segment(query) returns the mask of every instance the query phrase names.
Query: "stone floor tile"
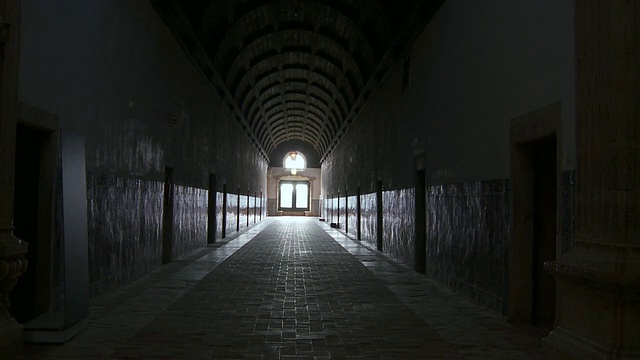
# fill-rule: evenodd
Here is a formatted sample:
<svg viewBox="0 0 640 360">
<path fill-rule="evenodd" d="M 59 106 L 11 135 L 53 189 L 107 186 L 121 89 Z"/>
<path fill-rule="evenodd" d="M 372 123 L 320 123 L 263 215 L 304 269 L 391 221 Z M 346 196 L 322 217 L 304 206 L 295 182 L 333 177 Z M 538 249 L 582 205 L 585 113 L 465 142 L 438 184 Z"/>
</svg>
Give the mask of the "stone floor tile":
<svg viewBox="0 0 640 360">
<path fill-rule="evenodd" d="M 316 219 L 302 218 L 269 218 L 222 245 L 204 248 L 185 258 L 165 266 L 138 281 L 104 297 L 92 300 L 89 326 L 85 332 L 62 346 L 28 345 L 23 359 L 358 359 L 541 359 L 540 338 L 506 323 L 500 316 L 480 308 L 409 269 L 350 239 Z"/>
</svg>

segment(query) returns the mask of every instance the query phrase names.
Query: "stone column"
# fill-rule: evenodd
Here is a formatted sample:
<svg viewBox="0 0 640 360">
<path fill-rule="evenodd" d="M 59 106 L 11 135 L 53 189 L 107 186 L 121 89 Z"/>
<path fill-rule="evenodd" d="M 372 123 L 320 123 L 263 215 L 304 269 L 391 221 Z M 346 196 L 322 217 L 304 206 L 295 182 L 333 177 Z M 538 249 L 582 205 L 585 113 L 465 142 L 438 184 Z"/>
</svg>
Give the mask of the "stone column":
<svg viewBox="0 0 640 360">
<path fill-rule="evenodd" d="M 20 0 L 0 0 L 0 139 L 0 288 L 0 358 L 9 358 L 22 350 L 22 328 L 9 313 L 9 294 L 14 287 L 18 279 L 27 268 L 25 257 L 28 248 L 27 244 L 13 235 L 13 206 L 15 151 L 15 144 L 17 113 L 17 93 L 18 77 Z"/>
<path fill-rule="evenodd" d="M 576 58 L 577 164 L 577 197 L 574 248 L 565 254 L 559 262 L 546 264 L 547 269 L 555 274 L 560 292 L 556 323 L 557 327 L 542 341 L 548 358 L 577 359 L 640 359 L 640 142 L 640 2 L 629 0 L 580 0 L 575 2 Z"/>
</svg>

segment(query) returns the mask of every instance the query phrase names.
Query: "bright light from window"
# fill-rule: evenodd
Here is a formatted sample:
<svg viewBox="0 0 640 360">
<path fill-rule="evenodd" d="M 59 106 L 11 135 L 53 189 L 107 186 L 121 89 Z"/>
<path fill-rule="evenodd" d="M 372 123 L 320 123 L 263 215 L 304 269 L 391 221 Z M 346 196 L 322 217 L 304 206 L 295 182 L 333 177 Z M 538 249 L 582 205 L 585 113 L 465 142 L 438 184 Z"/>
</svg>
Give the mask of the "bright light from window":
<svg viewBox="0 0 640 360">
<path fill-rule="evenodd" d="M 293 206 L 293 191 L 294 187 L 293 184 L 289 183 L 283 183 L 280 187 L 280 206 L 284 208 L 292 208 Z"/>
<path fill-rule="evenodd" d="M 294 160 L 294 157 L 288 156 L 285 161 L 285 168 L 290 169 L 304 169 L 305 167 L 305 163 L 304 159 L 300 156 L 296 156 Z"/>
<path fill-rule="evenodd" d="M 309 206 L 309 190 L 310 186 L 308 181 L 285 181 L 280 183 L 279 188 L 279 207 L 280 209 L 297 211 L 308 210 Z"/>
<path fill-rule="evenodd" d="M 307 208 L 308 206 L 308 184 L 304 183 L 299 183 L 295 185 L 296 193 L 296 208 Z"/>
<path fill-rule="evenodd" d="M 296 173 L 300 171 L 304 171 L 306 167 L 306 160 L 304 156 L 300 153 L 296 151 L 293 151 L 288 153 L 284 160 L 284 169 L 290 171 L 291 171 L 292 175 L 296 175 Z"/>
</svg>

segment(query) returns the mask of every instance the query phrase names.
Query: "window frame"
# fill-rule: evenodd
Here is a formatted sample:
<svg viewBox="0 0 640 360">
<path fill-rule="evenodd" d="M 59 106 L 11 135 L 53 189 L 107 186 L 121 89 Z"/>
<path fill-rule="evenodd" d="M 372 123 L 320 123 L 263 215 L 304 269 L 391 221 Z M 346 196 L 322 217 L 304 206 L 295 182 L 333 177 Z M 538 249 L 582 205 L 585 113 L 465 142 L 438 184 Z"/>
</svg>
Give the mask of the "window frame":
<svg viewBox="0 0 640 360">
<path fill-rule="evenodd" d="M 278 184 L 278 211 L 310 211 L 310 199 L 311 195 L 310 180 L 281 180 Z M 299 184 L 305 184 L 307 187 L 307 208 L 300 208 L 296 207 L 297 194 L 296 185 Z M 291 184 L 293 188 L 292 193 L 292 207 L 282 207 L 281 201 L 282 199 L 282 193 L 281 189 L 283 184 Z"/>
</svg>

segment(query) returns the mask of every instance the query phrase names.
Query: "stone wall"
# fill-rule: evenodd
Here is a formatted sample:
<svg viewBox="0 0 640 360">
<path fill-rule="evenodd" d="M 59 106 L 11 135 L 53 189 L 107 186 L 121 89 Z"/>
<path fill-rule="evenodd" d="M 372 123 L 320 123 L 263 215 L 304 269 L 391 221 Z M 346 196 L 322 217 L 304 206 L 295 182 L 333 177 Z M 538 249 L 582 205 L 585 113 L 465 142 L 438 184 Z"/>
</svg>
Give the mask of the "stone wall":
<svg viewBox="0 0 640 360">
<path fill-rule="evenodd" d="M 382 252 L 409 266 L 413 265 L 415 239 L 415 204 L 413 198 L 417 170 L 424 171 L 426 185 L 427 275 L 476 300 L 500 311 L 505 311 L 508 301 L 509 254 L 511 242 L 510 211 L 511 205 L 510 120 L 552 104 L 559 104 L 558 157 L 558 235 L 564 252 L 572 246 L 575 152 L 575 110 L 573 5 L 569 3 L 530 0 L 514 2 L 496 0 L 477 2 L 451 0 L 445 2 L 411 47 L 398 56 L 398 61 L 371 95 L 340 143 L 322 158 L 323 216 L 336 222 L 338 207 L 333 199 L 347 188 L 351 197 L 358 187 L 362 192 L 361 242 L 377 249 L 377 206 L 376 193 L 379 181 L 383 189 Z M 353 220 L 350 216 L 348 233 L 354 235 Z M 403 74 L 408 74 L 407 86 L 403 87 Z M 355 212 L 349 202 L 350 214 Z"/>
<path fill-rule="evenodd" d="M 37 0 L 22 4 L 19 102 L 26 108 L 58 119 L 52 129 L 54 138 L 61 128 L 84 138 L 86 158 L 89 231 L 89 266 L 91 295 L 95 296 L 123 285 L 160 266 L 162 259 L 163 194 L 167 174 L 172 173 L 173 200 L 173 228 L 172 255 L 175 260 L 207 244 L 208 213 L 217 218 L 215 237 L 220 239 L 222 231 L 222 191 L 225 183 L 228 189 L 242 189 L 250 194 L 266 192 L 267 160 L 253 146 L 215 91 L 208 84 L 148 2 L 87 2 L 77 1 L 62 3 Z M 236 231 L 236 195 L 229 194 L 229 230 Z M 216 209 L 208 210 L 208 191 L 216 192 Z M 62 229 L 57 226 L 52 249 L 59 249 Z M 246 192 L 240 217 L 244 228 L 247 223 Z M 60 263 L 53 260 L 51 274 L 58 274 Z M 210 189 L 209 178 L 212 173 L 216 180 Z M 40 119 L 29 119 L 37 124 Z"/>
</svg>

